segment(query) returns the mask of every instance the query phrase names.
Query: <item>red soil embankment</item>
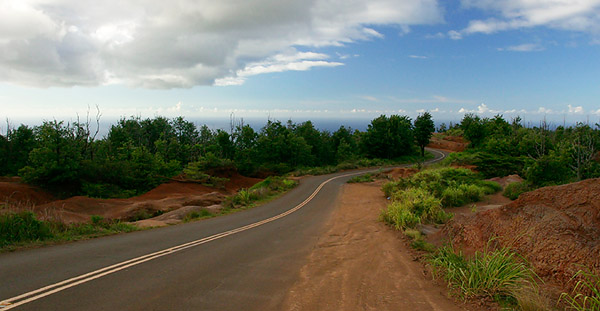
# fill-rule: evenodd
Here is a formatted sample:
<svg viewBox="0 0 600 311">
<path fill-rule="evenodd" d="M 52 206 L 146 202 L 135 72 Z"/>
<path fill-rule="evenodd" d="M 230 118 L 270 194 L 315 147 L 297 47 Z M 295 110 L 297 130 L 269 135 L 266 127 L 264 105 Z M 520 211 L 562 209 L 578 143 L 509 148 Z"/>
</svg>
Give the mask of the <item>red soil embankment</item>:
<svg viewBox="0 0 600 311">
<path fill-rule="evenodd" d="M 37 187 L 21 183 L 19 178 L 3 178 L 0 182 L 0 204 L 17 205 L 28 207 L 47 203 L 56 199 L 49 193 Z"/>
<path fill-rule="evenodd" d="M 235 193 L 240 189 L 250 187 L 262 179 L 250 178 L 233 172 L 228 174 L 229 180 L 223 188 L 214 188 L 195 183 L 180 181 L 172 181 L 162 184 L 146 193 L 139 196 L 126 199 L 101 199 L 78 196 L 62 200 L 56 200 L 48 193 L 41 189 L 17 182 L 0 182 L 0 202 L 12 203 L 15 208 L 23 208 L 32 209 L 41 219 L 52 219 L 61 221 L 65 223 L 71 223 L 90 222 L 90 215 L 98 215 L 107 219 L 130 220 L 147 217 L 154 214 L 167 212 L 188 206 L 210 206 L 221 203 L 226 196 Z"/>
<path fill-rule="evenodd" d="M 590 179 L 579 182 L 565 185 L 541 188 L 531 192 L 522 194 L 518 199 L 497 209 L 456 217 L 445 226 L 444 232 L 450 236 L 455 244 L 468 249 L 483 250 L 491 237 L 497 237 L 496 241 L 515 250 L 529 260 L 537 274 L 544 279 L 558 284 L 564 290 L 570 290 L 573 285 L 571 279 L 578 270 L 585 269 L 600 271 L 600 190 L 600 179 Z"/>
</svg>

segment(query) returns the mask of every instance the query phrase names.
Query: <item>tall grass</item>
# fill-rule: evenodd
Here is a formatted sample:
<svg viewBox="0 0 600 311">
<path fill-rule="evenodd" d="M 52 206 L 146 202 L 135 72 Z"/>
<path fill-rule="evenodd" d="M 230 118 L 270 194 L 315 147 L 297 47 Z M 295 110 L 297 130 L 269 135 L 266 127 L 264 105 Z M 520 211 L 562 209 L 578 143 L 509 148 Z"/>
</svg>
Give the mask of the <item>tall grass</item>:
<svg viewBox="0 0 600 311">
<path fill-rule="evenodd" d="M 600 275 L 595 274 L 588 271 L 579 270 L 573 278 L 578 278 L 580 279 L 576 284 L 571 294 L 565 293 L 561 294 L 560 300 L 567 302 L 569 306 L 568 309 L 580 311 L 600 311 Z"/>
<path fill-rule="evenodd" d="M 536 275 L 525 260 L 507 248 L 502 248 L 490 251 L 476 252 L 472 258 L 466 258 L 460 251 L 456 251 L 452 246 L 445 246 L 438 249 L 431 257 L 429 261 L 434 268 L 435 275 L 443 277 L 451 288 L 463 299 L 478 297 L 489 297 L 499 301 L 507 301 L 531 309 L 541 309 L 545 307 L 539 303 L 531 303 L 535 300 L 522 294 L 524 288 L 533 293 L 537 293 Z"/>
<path fill-rule="evenodd" d="M 47 239 L 52 236 L 51 228 L 47 223 L 36 219 L 35 215 L 29 211 L 24 211 L 16 213 L 8 213 L 0 215 L 0 247 L 17 242 Z"/>
</svg>

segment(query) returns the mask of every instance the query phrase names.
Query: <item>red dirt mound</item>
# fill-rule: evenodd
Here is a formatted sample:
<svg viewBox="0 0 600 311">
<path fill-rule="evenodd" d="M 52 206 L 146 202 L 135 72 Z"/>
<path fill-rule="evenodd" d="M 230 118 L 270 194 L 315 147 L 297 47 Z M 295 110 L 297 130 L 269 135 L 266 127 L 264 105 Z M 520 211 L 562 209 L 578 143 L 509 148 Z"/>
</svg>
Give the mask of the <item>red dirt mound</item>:
<svg viewBox="0 0 600 311">
<path fill-rule="evenodd" d="M 161 185 L 142 195 L 127 199 L 98 199 L 79 196 L 35 206 L 36 213 L 45 219 L 56 219 L 66 223 L 89 222 L 91 215 L 98 215 L 108 219 L 131 220 L 148 217 L 159 212 L 168 212 L 186 206 L 198 206 L 202 207 L 220 204 L 226 195 L 235 193 L 242 188 L 247 188 L 261 181 L 261 179 L 245 177 L 233 171 L 229 176 L 230 179 L 223 188 L 214 188 L 195 183 L 179 181 L 171 181 Z"/>
<path fill-rule="evenodd" d="M 382 173 L 388 176 L 388 177 L 392 179 L 407 178 L 419 172 L 419 170 L 414 168 L 395 168 L 384 172 Z"/>
<path fill-rule="evenodd" d="M 461 152 L 465 150 L 468 144 L 462 137 L 446 136 L 438 135 L 434 134 L 431 139 L 427 147 L 438 149 L 441 149 L 452 152 Z"/>
<path fill-rule="evenodd" d="M 518 175 L 507 175 L 509 176 L 501 177 L 495 177 L 487 180 L 496 182 L 502 186 L 504 188 L 508 185 L 512 183 L 522 182 L 525 180 Z"/>
<path fill-rule="evenodd" d="M 529 260 L 539 276 L 547 280 L 556 281 L 565 290 L 570 290 L 573 284 L 568 282 L 577 271 L 585 268 L 600 271 L 600 192 L 600 179 L 590 179 L 576 183 L 543 188 L 521 195 L 519 199 L 497 209 L 456 217 L 445 226 L 444 231 L 453 238 L 453 242 L 468 249 L 483 249 L 491 236 L 497 236 L 500 244 L 511 247 Z"/>
<path fill-rule="evenodd" d="M 2 181 L 0 184 L 0 204 L 6 204 L 27 207 L 47 203 L 54 200 L 54 197 L 49 193 L 39 188 L 18 182 L 12 181 Z M 9 179 L 18 181 L 20 179 Z"/>
</svg>

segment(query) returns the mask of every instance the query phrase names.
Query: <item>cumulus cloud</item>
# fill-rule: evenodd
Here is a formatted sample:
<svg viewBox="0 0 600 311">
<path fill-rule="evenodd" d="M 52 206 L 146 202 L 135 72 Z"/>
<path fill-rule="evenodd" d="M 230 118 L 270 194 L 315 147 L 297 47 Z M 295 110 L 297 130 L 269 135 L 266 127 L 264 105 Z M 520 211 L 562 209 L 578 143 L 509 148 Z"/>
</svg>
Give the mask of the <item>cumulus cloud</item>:
<svg viewBox="0 0 600 311">
<path fill-rule="evenodd" d="M 49 86 L 98 85 L 116 83 L 151 88 L 189 87 L 197 85 L 212 85 L 219 79 L 240 83 L 254 73 L 275 72 L 287 70 L 306 70 L 314 67 L 340 65 L 327 61 L 320 55 L 300 54 L 325 46 L 344 46 L 358 41 L 384 38 L 374 27 L 393 24 L 405 30 L 412 25 L 439 23 L 444 20 L 437 0 L 289 0 L 221 1 L 201 0 L 160 1 L 118 0 L 94 1 L 90 0 L 1 0 L 0 5 L 0 80 L 23 85 Z M 289 52 L 293 49 L 308 51 L 304 52 Z"/>
<path fill-rule="evenodd" d="M 563 30 L 584 32 L 596 36 L 600 35 L 600 0 L 558 0 L 554 1 L 540 0 L 462 0 L 461 4 L 467 8 L 475 8 L 499 14 L 499 17 L 494 17 L 483 20 L 476 20 L 470 21 L 469 25 L 459 32 L 455 31 L 454 39 L 459 39 L 464 35 L 476 33 L 490 34 L 502 31 L 536 27 L 540 26 Z"/>
</svg>

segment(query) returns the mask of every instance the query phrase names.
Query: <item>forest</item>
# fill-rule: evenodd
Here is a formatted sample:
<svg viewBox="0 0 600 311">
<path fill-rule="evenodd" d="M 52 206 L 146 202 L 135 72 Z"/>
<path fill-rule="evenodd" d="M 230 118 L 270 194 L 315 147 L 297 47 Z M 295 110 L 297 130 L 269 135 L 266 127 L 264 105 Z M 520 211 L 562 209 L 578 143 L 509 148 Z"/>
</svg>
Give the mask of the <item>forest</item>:
<svg viewBox="0 0 600 311">
<path fill-rule="evenodd" d="M 413 121 L 407 116 L 381 116 L 372 120 L 367 130 L 363 132 L 342 126 L 333 133 L 316 129 L 311 121 L 298 123 L 269 120 L 258 132 L 241 120 L 232 119 L 228 130 L 213 130 L 204 125 L 198 126 L 182 117 L 173 118 L 157 117 L 144 119 L 137 117 L 123 118 L 111 126 L 107 136 L 98 139 L 99 116 L 95 125 L 88 119 L 70 123 L 55 120 L 45 121 L 40 125 L 32 127 L 23 125 L 13 128 L 9 126 L 5 135 L 0 135 L 0 176 L 21 176 L 25 182 L 40 186 L 60 196 L 84 195 L 105 198 L 128 197 L 140 194 L 181 173 L 205 183 L 217 184 L 220 178 L 211 174 L 219 170 L 238 170 L 242 175 L 263 177 L 282 174 L 302 168 L 332 166 L 359 162 L 368 166 L 370 158 L 391 160 L 407 157 L 415 157 L 424 148 L 435 129 L 430 113 L 423 113 Z"/>
<path fill-rule="evenodd" d="M 333 132 L 319 130 L 309 121 L 299 123 L 270 120 L 258 131 L 241 121 L 232 118 L 229 130 L 218 129 L 213 130 L 204 125 L 198 126 L 182 117 L 173 118 L 157 117 L 143 119 L 139 117 L 121 118 L 102 139 L 97 137 L 98 119 L 95 127 L 89 119 L 70 123 L 55 120 L 45 121 L 39 126 L 8 127 L 5 135 L 0 135 L 0 176 L 21 176 L 25 182 L 43 187 L 61 196 L 84 195 L 103 198 L 126 197 L 137 195 L 149 190 L 168 179 L 183 173 L 200 181 L 216 184 L 220 180 L 211 174 L 219 170 L 236 170 L 247 176 L 265 177 L 313 167 L 326 167 L 351 168 L 385 163 L 373 159 L 402 160 L 424 154 L 424 149 L 435 129 L 431 114 L 423 113 L 413 120 L 407 116 L 383 115 L 372 120 L 365 132 L 342 126 Z M 561 184 L 600 176 L 598 149 L 600 142 L 600 126 L 579 123 L 574 126 L 552 126 L 543 120 L 538 126 L 526 127 L 518 117 L 507 122 L 500 114 L 490 119 L 468 114 L 457 124 L 441 124 L 437 130 L 439 136 L 461 136 L 470 143 L 466 152 L 452 153 L 446 161 L 454 163 L 475 165 L 485 177 L 505 176 L 516 173 L 526 179 L 522 191 L 543 186 Z"/>
</svg>

